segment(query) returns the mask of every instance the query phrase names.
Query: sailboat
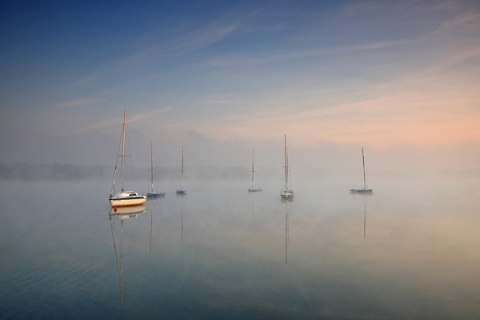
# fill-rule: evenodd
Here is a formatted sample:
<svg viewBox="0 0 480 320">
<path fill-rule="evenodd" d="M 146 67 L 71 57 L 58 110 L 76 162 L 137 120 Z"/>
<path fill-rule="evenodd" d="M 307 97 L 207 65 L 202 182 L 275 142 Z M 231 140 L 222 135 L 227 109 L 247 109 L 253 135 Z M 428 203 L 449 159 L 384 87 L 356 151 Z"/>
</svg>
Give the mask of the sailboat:
<svg viewBox="0 0 480 320">
<path fill-rule="evenodd" d="M 364 187 L 361 189 L 350 189 L 350 192 L 353 193 L 371 194 L 373 193 L 373 189 L 371 189 L 367 188 L 366 180 L 365 165 L 364 150 L 362 146 L 362 155 L 363 169 L 363 173 Z"/>
<path fill-rule="evenodd" d="M 124 179 L 125 157 L 125 148 L 126 126 L 126 111 L 124 111 L 124 116 L 122 133 L 120 141 L 121 149 L 121 156 L 122 161 L 121 163 L 122 167 L 121 176 L 121 193 L 115 193 L 115 175 L 117 167 L 117 162 L 115 166 L 111 192 L 109 196 L 109 202 L 113 208 L 118 207 L 130 206 L 134 206 L 143 204 L 146 200 L 146 196 L 141 195 L 137 192 L 133 191 L 125 191 L 124 186 Z M 118 157 L 117 160 L 118 163 Z"/>
<path fill-rule="evenodd" d="M 179 195 L 186 195 L 186 191 L 184 188 L 184 149 L 182 145 L 182 158 L 181 175 L 181 186 L 180 188 L 176 190 L 176 194 Z"/>
<path fill-rule="evenodd" d="M 153 161 L 153 143 L 151 140 L 151 189 L 147 194 L 147 198 L 156 198 L 165 196 L 165 193 L 163 192 L 155 192 L 154 189 L 154 180 Z"/>
<path fill-rule="evenodd" d="M 286 133 L 285 136 L 285 156 L 284 154 L 285 160 L 285 164 L 284 169 L 285 167 L 285 174 L 284 172 L 285 178 L 285 183 L 283 188 L 281 192 L 281 198 L 284 200 L 293 200 L 294 195 L 294 191 L 289 187 L 289 175 L 288 156 L 287 148 Z"/>
<path fill-rule="evenodd" d="M 257 187 L 255 184 L 255 153 L 253 149 L 252 166 L 252 182 L 251 187 L 247 190 L 250 192 L 257 192 L 262 191 L 262 188 Z"/>
</svg>

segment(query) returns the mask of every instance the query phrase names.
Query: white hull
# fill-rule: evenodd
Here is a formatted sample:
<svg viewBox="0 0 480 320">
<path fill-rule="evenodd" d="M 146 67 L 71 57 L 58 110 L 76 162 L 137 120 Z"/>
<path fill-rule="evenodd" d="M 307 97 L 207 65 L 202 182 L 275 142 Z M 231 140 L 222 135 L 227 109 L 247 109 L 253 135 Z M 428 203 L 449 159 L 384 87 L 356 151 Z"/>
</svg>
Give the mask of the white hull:
<svg viewBox="0 0 480 320">
<path fill-rule="evenodd" d="M 283 190 L 281 193 L 281 197 L 284 199 L 293 199 L 294 195 L 294 192 L 291 190 Z"/>
<path fill-rule="evenodd" d="M 118 195 L 112 196 L 110 196 L 109 200 L 112 207 L 119 207 L 134 206 L 144 204 L 146 200 L 146 196 L 142 196 L 135 192 L 125 192 Z"/>
<path fill-rule="evenodd" d="M 146 202 L 146 197 L 141 197 L 143 198 L 126 199 L 118 198 L 111 198 L 110 201 L 112 207 L 119 207 L 134 206 L 144 204 L 145 200 Z"/>
</svg>

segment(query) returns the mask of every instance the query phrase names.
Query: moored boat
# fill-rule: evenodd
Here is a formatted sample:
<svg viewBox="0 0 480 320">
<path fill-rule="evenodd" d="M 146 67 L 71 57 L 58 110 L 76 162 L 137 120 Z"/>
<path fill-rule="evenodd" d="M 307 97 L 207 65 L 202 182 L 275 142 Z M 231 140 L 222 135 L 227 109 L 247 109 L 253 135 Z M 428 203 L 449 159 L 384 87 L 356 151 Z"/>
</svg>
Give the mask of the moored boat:
<svg viewBox="0 0 480 320">
<path fill-rule="evenodd" d="M 151 187 L 150 191 L 146 194 L 147 198 L 151 199 L 156 198 L 163 197 L 165 196 L 165 192 L 156 192 L 154 186 L 154 179 L 153 160 L 153 143 L 151 140 Z"/>
<path fill-rule="evenodd" d="M 116 162 L 112 184 L 112 191 L 109 196 L 109 201 L 112 207 L 134 206 L 143 204 L 146 200 L 146 196 L 141 195 L 137 192 L 133 191 L 125 191 L 124 184 L 125 153 L 126 122 L 126 111 L 124 111 L 124 115 L 123 126 L 120 144 L 121 146 L 121 154 L 120 156 L 122 160 L 121 164 L 122 168 L 121 175 L 121 191 L 118 193 L 115 192 L 115 175 L 117 166 Z M 117 159 L 118 162 L 118 156 Z"/>
<path fill-rule="evenodd" d="M 373 193 L 373 189 L 367 187 L 366 181 L 365 164 L 364 150 L 362 146 L 362 154 L 363 170 L 364 188 L 354 189 L 350 189 L 351 194 L 352 193 L 363 194 L 371 194 Z"/>
<path fill-rule="evenodd" d="M 255 181 L 255 152 L 253 149 L 252 164 L 252 178 L 251 187 L 247 190 L 250 192 L 258 192 L 262 191 L 262 188 L 256 186 Z"/>
<path fill-rule="evenodd" d="M 285 172 L 284 174 L 285 178 L 285 183 L 283 188 L 281 191 L 281 196 L 282 200 L 293 200 L 294 194 L 294 192 L 289 185 L 289 173 L 288 154 L 286 138 L 286 133 L 285 135 L 285 149 L 284 153 L 285 161 L 285 166 L 284 164 Z"/>
<path fill-rule="evenodd" d="M 147 198 L 143 195 L 141 195 L 134 191 L 124 191 L 126 192 L 121 192 L 118 194 L 110 196 L 109 200 L 113 208 L 114 207 L 134 206 L 143 204 Z"/>
<path fill-rule="evenodd" d="M 182 155 L 181 172 L 181 187 L 176 190 L 176 194 L 179 195 L 186 195 L 186 191 L 184 188 L 184 149 L 182 145 Z"/>
</svg>

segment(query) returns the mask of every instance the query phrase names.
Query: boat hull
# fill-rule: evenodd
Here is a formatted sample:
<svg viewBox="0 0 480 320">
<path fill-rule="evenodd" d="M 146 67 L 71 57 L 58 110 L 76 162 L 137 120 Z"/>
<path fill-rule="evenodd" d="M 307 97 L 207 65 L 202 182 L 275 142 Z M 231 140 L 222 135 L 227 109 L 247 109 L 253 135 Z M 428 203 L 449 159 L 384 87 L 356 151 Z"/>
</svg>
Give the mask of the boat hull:
<svg viewBox="0 0 480 320">
<path fill-rule="evenodd" d="M 120 207 L 135 206 L 143 204 L 146 200 L 146 196 L 140 195 L 138 193 L 134 192 L 123 192 L 123 193 L 116 195 L 111 195 L 109 199 L 110 203 L 112 207 Z"/>
<path fill-rule="evenodd" d="M 373 189 L 351 189 L 350 191 L 351 193 L 366 194 L 371 194 L 373 193 Z"/>
<path fill-rule="evenodd" d="M 186 190 L 181 189 L 177 189 L 176 192 L 177 195 L 186 195 Z"/>
<path fill-rule="evenodd" d="M 293 200 L 294 194 L 295 193 L 291 190 L 285 190 L 281 192 L 281 198 L 285 200 Z"/>
<path fill-rule="evenodd" d="M 147 193 L 146 195 L 148 199 L 151 199 L 163 197 L 165 196 L 165 195 L 164 191 L 163 193 Z"/>
<path fill-rule="evenodd" d="M 248 192 L 258 192 L 262 191 L 262 188 L 250 188 L 249 187 Z"/>
</svg>

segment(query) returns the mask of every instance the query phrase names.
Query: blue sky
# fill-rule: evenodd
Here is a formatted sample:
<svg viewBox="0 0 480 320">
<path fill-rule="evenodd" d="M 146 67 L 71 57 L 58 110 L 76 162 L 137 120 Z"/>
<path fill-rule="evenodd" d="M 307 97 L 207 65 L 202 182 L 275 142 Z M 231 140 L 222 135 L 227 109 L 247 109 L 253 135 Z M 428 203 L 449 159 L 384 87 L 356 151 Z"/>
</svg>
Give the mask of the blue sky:
<svg viewBox="0 0 480 320">
<path fill-rule="evenodd" d="M 376 167 L 386 168 L 410 161 L 412 166 L 421 161 L 426 168 L 435 160 L 439 168 L 478 167 L 480 143 L 480 2 L 471 1 L 93 1 L 1 1 L 0 6 L 0 103 L 2 115 L 0 122 L 0 162 L 68 163 L 109 165 L 114 162 L 123 113 L 127 109 L 130 148 L 142 166 L 148 156 L 150 139 L 154 141 L 159 165 L 176 165 L 181 144 L 185 146 L 191 165 L 249 165 L 251 149 L 256 148 L 260 163 L 282 162 L 283 133 L 287 133 L 291 147 L 292 164 L 323 167 L 348 165 L 351 158 L 359 155 L 360 146 L 366 146 Z"/>
</svg>

